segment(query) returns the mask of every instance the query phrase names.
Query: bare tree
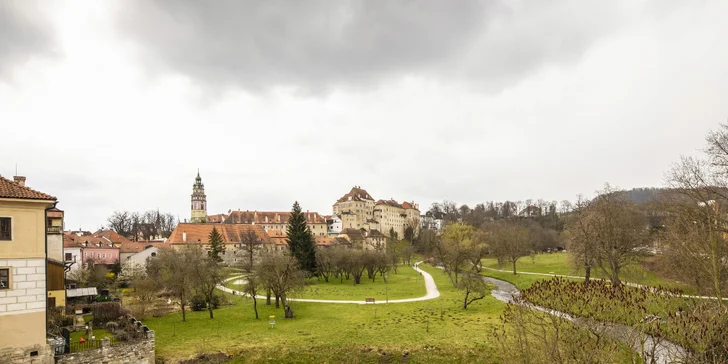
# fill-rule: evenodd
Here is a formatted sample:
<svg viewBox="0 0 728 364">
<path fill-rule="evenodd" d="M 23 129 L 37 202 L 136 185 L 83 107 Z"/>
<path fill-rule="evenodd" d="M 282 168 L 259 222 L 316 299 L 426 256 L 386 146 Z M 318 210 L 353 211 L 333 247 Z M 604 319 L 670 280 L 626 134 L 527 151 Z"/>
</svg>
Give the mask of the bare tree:
<svg viewBox="0 0 728 364">
<path fill-rule="evenodd" d="M 294 314 L 289 304 L 288 297 L 296 291 L 304 286 L 305 274 L 299 267 L 295 258 L 289 255 L 275 252 L 270 252 L 263 255 L 261 259 L 259 271 L 261 280 L 265 285 L 269 286 L 275 295 L 280 298 L 280 301 L 283 306 L 285 318 L 293 318 Z"/>
<path fill-rule="evenodd" d="M 591 270 L 596 264 L 596 256 L 597 252 L 596 245 L 596 238 L 592 235 L 594 231 L 592 228 L 593 222 L 589 210 L 587 210 L 588 205 L 588 201 L 579 196 L 573 211 L 574 212 L 566 224 L 567 228 L 566 233 L 569 244 L 568 248 L 571 253 L 574 265 L 578 267 L 583 267 L 585 271 L 585 282 L 589 282 L 591 275 Z"/>
<path fill-rule="evenodd" d="M 246 275 L 246 283 L 244 287 L 244 292 L 253 298 L 255 317 L 259 321 L 259 314 L 257 308 L 257 295 L 261 292 L 259 292 L 263 287 L 260 273 L 255 272 L 251 272 Z"/>
<path fill-rule="evenodd" d="M 528 256 L 532 251 L 532 245 L 529 240 L 529 232 L 527 228 L 516 222 L 501 222 L 492 224 L 487 227 L 488 233 L 488 242 L 492 251 L 498 258 L 499 261 L 512 263 L 513 274 L 517 274 L 516 266 L 517 262 L 521 257 Z"/>
<path fill-rule="evenodd" d="M 459 272 L 466 267 L 473 243 L 472 241 L 473 235 L 473 228 L 467 224 L 458 223 L 446 226 L 442 238 L 435 247 L 434 252 L 435 257 L 448 275 L 454 287 L 458 287 Z"/>
<path fill-rule="evenodd" d="M 150 260 L 147 266 L 148 275 L 159 280 L 164 287 L 166 291 L 170 293 L 174 299 L 174 303 L 180 306 L 183 321 L 186 321 L 186 309 L 192 296 L 194 277 L 192 276 L 194 263 L 196 251 L 185 246 L 182 250 L 165 249 L 160 252 L 156 259 Z"/>
<path fill-rule="evenodd" d="M 687 277 L 691 277 L 698 287 L 704 286 L 703 282 L 708 282 L 708 286 L 721 304 L 724 291 L 728 282 L 728 222 L 725 217 L 728 201 L 722 195 L 726 193 L 720 185 L 724 183 L 721 179 L 728 179 L 728 174 L 721 178 L 723 163 L 728 157 L 716 157 L 715 164 L 722 167 L 711 166 L 708 162 L 690 158 L 684 158 L 671 171 L 670 182 L 675 189 L 673 193 L 667 195 L 663 208 L 670 212 L 667 224 L 665 255 L 669 260 L 672 268 Z M 711 146 L 715 150 L 719 148 L 718 144 Z M 726 139 L 713 136 L 717 141 Z"/>
<path fill-rule="evenodd" d="M 245 271 L 249 273 L 252 271 L 256 258 L 259 254 L 263 242 L 254 230 L 246 230 L 240 232 L 237 240 L 240 241 L 241 246 L 241 250 L 243 254 L 242 267 Z"/>
<path fill-rule="evenodd" d="M 114 211 L 111 216 L 107 218 L 108 227 L 117 233 L 123 236 L 130 236 L 132 229 L 132 225 L 131 214 L 127 211 Z"/>
<path fill-rule="evenodd" d="M 463 309 L 467 309 L 468 305 L 477 300 L 481 300 L 490 294 L 488 285 L 479 275 L 473 274 L 467 274 L 459 281 L 458 288 L 463 291 L 464 295 L 463 304 Z"/>
<path fill-rule="evenodd" d="M 208 308 L 210 319 L 214 318 L 213 312 L 216 286 L 223 283 L 224 277 L 221 268 L 216 260 L 209 256 L 201 246 L 196 244 L 187 246 L 190 260 L 187 263 L 193 287 L 196 292 L 204 297 L 206 303 Z"/>
<path fill-rule="evenodd" d="M 599 196 L 588 206 L 591 224 L 589 226 L 596 248 L 595 260 L 597 265 L 609 278 L 614 289 L 621 289 L 620 275 L 622 268 L 636 262 L 639 257 L 644 255 L 648 237 L 647 220 L 635 204 L 627 200 L 621 191 L 612 189 L 608 184 L 604 190 L 599 192 Z"/>
</svg>

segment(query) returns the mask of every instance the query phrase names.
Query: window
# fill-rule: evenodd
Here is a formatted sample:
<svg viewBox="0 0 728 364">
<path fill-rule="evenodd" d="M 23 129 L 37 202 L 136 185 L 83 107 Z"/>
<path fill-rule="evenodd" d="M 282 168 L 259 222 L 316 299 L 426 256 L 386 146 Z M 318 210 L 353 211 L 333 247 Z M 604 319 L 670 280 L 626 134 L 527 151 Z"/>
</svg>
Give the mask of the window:
<svg viewBox="0 0 728 364">
<path fill-rule="evenodd" d="M 3 289 L 9 289 L 9 268 L 2 268 L 4 269 L 0 269 L 0 290 Z"/>
<path fill-rule="evenodd" d="M 1 218 L 0 219 L 0 240 L 2 240 L 7 241 L 12 240 L 11 227 L 11 218 L 9 217 L 3 217 Z"/>
<path fill-rule="evenodd" d="M 65 261 L 72 261 L 73 259 L 72 257 L 72 253 L 65 253 Z"/>
<path fill-rule="evenodd" d="M 106 256 L 106 253 L 103 253 L 102 255 L 102 259 L 103 257 L 105 260 Z"/>
</svg>

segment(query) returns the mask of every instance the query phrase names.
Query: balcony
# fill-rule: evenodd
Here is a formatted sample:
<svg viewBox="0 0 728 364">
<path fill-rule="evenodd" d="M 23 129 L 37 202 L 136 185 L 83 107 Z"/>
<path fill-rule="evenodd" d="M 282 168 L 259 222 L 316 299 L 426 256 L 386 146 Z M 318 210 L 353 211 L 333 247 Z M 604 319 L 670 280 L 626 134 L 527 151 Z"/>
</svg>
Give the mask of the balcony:
<svg viewBox="0 0 728 364">
<path fill-rule="evenodd" d="M 47 234 L 62 234 L 62 227 L 60 226 L 48 226 L 47 229 Z"/>
</svg>

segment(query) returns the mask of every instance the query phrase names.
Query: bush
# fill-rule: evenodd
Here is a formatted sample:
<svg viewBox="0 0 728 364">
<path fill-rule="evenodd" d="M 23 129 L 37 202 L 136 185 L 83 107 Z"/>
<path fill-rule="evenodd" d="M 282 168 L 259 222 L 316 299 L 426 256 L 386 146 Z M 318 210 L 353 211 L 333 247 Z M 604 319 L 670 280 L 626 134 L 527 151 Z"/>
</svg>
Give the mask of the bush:
<svg viewBox="0 0 728 364">
<path fill-rule="evenodd" d="M 219 308 L 221 304 L 221 296 L 217 295 L 213 295 L 212 297 L 211 304 L 212 308 L 215 309 Z"/>
<path fill-rule="evenodd" d="M 113 302 L 104 302 L 91 305 L 93 315 L 93 319 L 94 323 L 99 324 L 104 324 L 111 321 L 117 321 L 120 317 L 128 315 L 130 312 L 130 310 L 121 306 L 119 303 Z"/>
<path fill-rule="evenodd" d="M 193 311 L 201 311 L 206 309 L 207 307 L 204 296 L 200 295 L 197 295 L 193 296 L 190 302 L 190 309 Z"/>
</svg>

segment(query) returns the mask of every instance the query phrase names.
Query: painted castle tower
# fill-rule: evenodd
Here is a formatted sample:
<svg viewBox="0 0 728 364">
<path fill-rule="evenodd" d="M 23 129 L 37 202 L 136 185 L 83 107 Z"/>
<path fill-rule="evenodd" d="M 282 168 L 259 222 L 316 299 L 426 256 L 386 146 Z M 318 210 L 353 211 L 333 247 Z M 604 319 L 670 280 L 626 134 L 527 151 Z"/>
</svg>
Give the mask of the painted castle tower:
<svg viewBox="0 0 728 364">
<path fill-rule="evenodd" d="M 207 218 L 206 203 L 206 197 L 203 184 L 198 169 L 198 173 L 193 186 L 193 192 L 191 196 L 191 223 L 206 223 Z"/>
</svg>

